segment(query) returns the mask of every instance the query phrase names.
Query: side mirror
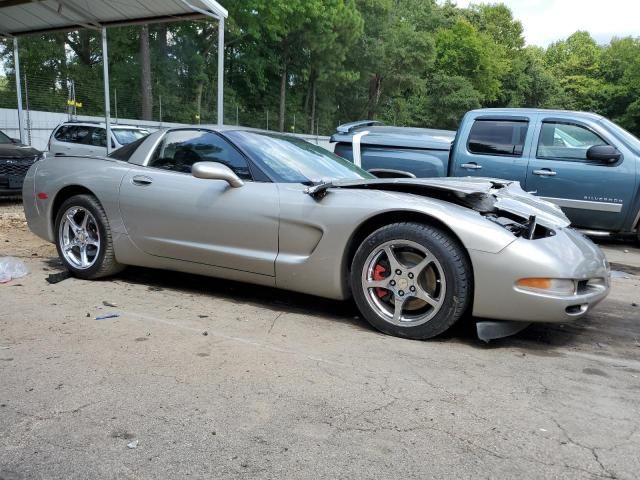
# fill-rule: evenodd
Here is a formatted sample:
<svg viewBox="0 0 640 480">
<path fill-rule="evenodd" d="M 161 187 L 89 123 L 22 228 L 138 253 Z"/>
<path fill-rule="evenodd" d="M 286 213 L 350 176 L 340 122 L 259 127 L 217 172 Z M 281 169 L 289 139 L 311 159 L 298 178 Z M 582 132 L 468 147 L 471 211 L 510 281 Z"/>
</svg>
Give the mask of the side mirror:
<svg viewBox="0 0 640 480">
<path fill-rule="evenodd" d="M 15 144 L 21 144 L 20 140 L 15 138 L 10 138 L 11 142 Z"/>
<path fill-rule="evenodd" d="M 622 153 L 616 148 L 612 146 L 608 145 L 596 145 L 591 147 L 587 150 L 586 157 L 589 161 L 611 164 L 615 163 L 622 158 Z"/>
<path fill-rule="evenodd" d="M 192 169 L 192 175 L 197 178 L 205 179 L 222 180 L 226 181 L 231 187 L 237 188 L 243 186 L 244 182 L 227 166 L 217 162 L 198 162 L 193 164 Z"/>
</svg>

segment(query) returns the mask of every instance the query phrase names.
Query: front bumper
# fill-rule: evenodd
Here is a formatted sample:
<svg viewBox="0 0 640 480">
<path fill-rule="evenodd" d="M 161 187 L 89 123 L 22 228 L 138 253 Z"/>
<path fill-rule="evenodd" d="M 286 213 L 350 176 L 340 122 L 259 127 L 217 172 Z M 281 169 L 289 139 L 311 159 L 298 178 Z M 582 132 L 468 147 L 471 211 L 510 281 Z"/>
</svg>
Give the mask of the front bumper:
<svg viewBox="0 0 640 480">
<path fill-rule="evenodd" d="M 4 175 L 0 174 L 0 197 L 5 196 L 13 196 L 21 194 L 24 180 L 24 175 L 21 176 L 17 175 Z"/>
<path fill-rule="evenodd" d="M 610 282 L 610 273 L 608 264 L 601 250 L 582 234 L 572 229 L 558 229 L 555 236 L 534 240 L 520 238 L 495 255 L 471 250 L 470 254 L 474 267 L 475 288 L 473 313 L 475 317 L 528 322 L 546 322 L 563 323 L 580 319 L 608 295 Z M 566 296 L 528 291 L 516 287 L 516 282 L 523 278 L 545 278 L 570 279 L 580 282 L 601 278 L 602 286 L 589 286 L 583 285 L 572 295 Z"/>
</svg>

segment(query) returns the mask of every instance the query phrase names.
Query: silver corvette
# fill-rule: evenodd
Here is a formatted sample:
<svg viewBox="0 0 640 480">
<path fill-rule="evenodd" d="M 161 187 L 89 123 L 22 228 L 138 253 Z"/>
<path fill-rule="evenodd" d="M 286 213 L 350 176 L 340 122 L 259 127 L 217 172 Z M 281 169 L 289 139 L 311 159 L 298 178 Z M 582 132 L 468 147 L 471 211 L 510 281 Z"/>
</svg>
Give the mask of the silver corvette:
<svg viewBox="0 0 640 480">
<path fill-rule="evenodd" d="M 50 157 L 31 166 L 23 188 L 24 207 L 30 230 L 55 244 L 65 266 L 78 278 L 94 279 L 115 274 L 127 265 L 176 270 L 282 288 L 335 299 L 353 298 L 366 321 L 384 333 L 423 340 L 445 332 L 467 312 L 482 319 L 478 324 L 481 338 L 494 338 L 514 331 L 531 322 L 566 322 L 582 317 L 609 293 L 609 267 L 600 249 L 574 229 L 559 208 L 522 191 L 518 183 L 478 178 L 412 179 L 379 179 L 322 148 L 290 136 L 248 130 L 195 127 L 160 131 L 113 152 L 109 157 Z"/>
</svg>

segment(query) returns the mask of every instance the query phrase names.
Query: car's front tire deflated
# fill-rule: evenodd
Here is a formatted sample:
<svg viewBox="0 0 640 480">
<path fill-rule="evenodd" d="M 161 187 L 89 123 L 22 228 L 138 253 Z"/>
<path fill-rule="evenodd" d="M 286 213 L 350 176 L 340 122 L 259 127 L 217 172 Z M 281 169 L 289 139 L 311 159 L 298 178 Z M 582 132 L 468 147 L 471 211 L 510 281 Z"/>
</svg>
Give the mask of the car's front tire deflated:
<svg viewBox="0 0 640 480">
<path fill-rule="evenodd" d="M 391 335 L 415 339 L 427 339 L 443 333 L 456 323 L 470 306 L 473 286 L 471 265 L 463 246 L 450 234 L 433 226 L 417 223 L 397 223 L 380 228 L 367 237 L 359 247 L 352 262 L 351 283 L 354 298 L 359 309 L 370 324 L 380 331 Z"/>
<path fill-rule="evenodd" d="M 57 212 L 55 224 L 55 234 L 57 251 L 66 268 L 72 272 L 74 276 L 85 279 L 95 279 L 115 274 L 122 270 L 124 266 L 118 263 L 115 258 L 110 227 L 106 214 L 101 204 L 94 196 L 86 194 L 72 196 L 63 202 Z"/>
</svg>

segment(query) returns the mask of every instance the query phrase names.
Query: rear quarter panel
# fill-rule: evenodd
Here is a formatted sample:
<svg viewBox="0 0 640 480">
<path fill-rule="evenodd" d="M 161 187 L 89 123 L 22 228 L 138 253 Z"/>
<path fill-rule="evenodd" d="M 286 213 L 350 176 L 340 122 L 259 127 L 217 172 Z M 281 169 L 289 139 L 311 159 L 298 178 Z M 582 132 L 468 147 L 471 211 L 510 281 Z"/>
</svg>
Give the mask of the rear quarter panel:
<svg viewBox="0 0 640 480">
<path fill-rule="evenodd" d="M 76 186 L 85 188 L 95 195 L 105 210 L 113 233 L 126 233 L 118 207 L 118 192 L 123 177 L 130 168 L 129 164 L 125 162 L 103 158 L 69 157 L 53 157 L 39 163 L 34 179 L 34 208 L 41 221 L 46 227 L 45 232 L 35 232 L 53 243 L 54 239 L 54 223 L 56 213 L 54 207 L 59 199 L 59 195 L 64 195 L 65 188 Z M 36 195 L 40 192 L 47 193 L 47 199 L 39 199 Z"/>
<path fill-rule="evenodd" d="M 449 151 L 439 150 L 408 148 L 401 148 L 388 146 L 375 146 L 363 144 L 361 148 L 361 158 L 362 166 L 365 170 L 380 169 L 396 170 L 410 173 L 419 178 L 442 177 L 447 175 Z M 338 143 L 335 148 L 335 153 L 353 162 L 352 144 L 344 143 Z"/>
</svg>

